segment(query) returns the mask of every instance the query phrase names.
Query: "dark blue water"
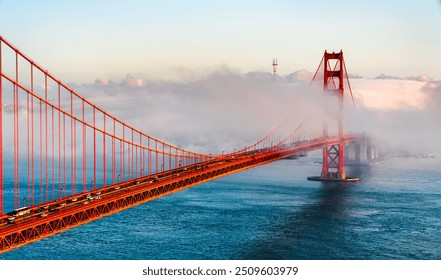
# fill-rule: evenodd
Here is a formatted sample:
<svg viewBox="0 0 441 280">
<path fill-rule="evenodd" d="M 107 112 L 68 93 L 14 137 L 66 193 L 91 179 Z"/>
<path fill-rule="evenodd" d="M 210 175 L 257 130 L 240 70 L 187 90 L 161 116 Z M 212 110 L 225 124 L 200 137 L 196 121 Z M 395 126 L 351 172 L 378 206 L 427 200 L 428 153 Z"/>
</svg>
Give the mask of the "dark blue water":
<svg viewBox="0 0 441 280">
<path fill-rule="evenodd" d="M 284 160 L 236 174 L 165 197 L 116 214 L 1 255 L 0 259 L 441 259 L 441 167 L 437 159 L 410 159 L 390 160 L 370 166 L 348 169 L 348 174 L 361 176 L 362 182 L 343 185 L 306 181 L 306 176 L 319 174 L 321 166 L 313 164 L 311 158 L 296 160 Z"/>
</svg>

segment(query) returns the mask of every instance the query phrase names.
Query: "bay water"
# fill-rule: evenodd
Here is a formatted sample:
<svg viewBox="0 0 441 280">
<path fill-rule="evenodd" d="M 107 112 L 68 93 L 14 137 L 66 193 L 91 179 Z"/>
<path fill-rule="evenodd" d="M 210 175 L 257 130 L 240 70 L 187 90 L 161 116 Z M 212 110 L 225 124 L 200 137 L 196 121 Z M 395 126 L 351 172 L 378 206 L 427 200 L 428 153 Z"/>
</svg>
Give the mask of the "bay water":
<svg viewBox="0 0 441 280">
<path fill-rule="evenodd" d="M 325 183 L 305 180 L 307 176 L 319 175 L 322 167 L 310 157 L 294 160 L 283 160 L 241 172 L 170 195 L 115 214 L 0 255 L 0 259 L 96 260 L 129 259 L 157 259 L 166 260 L 195 259 L 199 260 L 228 259 L 240 260 L 245 259 L 360 259 L 364 260 L 379 259 L 441 259 L 441 167 L 437 158 L 406 158 L 392 159 L 365 166 L 347 167 L 347 175 L 360 177 L 362 181 L 355 183 Z"/>
</svg>

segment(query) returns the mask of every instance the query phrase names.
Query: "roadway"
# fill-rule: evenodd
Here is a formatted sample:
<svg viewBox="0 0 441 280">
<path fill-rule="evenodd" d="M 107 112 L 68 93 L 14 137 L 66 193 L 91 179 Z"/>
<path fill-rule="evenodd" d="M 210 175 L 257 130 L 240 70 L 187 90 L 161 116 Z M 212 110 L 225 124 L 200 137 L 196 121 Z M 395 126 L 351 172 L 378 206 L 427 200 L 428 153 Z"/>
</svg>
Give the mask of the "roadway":
<svg viewBox="0 0 441 280">
<path fill-rule="evenodd" d="M 115 184 L 30 207 L 24 207 L 0 216 L 0 253 L 4 252 L 37 240 L 117 212 L 186 188 L 250 168 L 295 155 L 297 155 L 338 143 L 352 141 L 355 137 L 348 136 L 343 139 L 336 138 L 326 139 L 316 139 L 308 141 L 297 142 L 290 145 L 280 145 L 276 147 L 234 153 L 216 157 L 211 160 L 182 167 Z"/>
</svg>

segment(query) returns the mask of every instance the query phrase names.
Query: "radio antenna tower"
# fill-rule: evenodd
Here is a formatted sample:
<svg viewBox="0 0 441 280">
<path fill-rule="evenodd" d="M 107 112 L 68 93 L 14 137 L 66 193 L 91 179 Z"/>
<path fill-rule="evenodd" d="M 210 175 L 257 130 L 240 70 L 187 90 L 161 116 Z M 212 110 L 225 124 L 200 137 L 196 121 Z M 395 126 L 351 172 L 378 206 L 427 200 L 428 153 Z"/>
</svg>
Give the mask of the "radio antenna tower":
<svg viewBox="0 0 441 280">
<path fill-rule="evenodd" d="M 272 62 L 273 71 L 273 75 L 277 75 L 277 68 L 278 64 L 277 62 L 277 58 L 273 58 L 273 64 Z"/>
</svg>

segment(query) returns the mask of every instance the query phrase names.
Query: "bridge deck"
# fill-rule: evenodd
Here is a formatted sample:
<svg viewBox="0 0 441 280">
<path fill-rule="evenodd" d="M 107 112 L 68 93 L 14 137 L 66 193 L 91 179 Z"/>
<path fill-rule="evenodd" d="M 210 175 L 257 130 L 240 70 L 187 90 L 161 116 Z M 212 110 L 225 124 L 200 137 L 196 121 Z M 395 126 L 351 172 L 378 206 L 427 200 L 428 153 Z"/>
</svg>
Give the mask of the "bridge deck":
<svg viewBox="0 0 441 280">
<path fill-rule="evenodd" d="M 28 208 L 21 216 L 16 214 L 14 218 L 7 214 L 0 217 L 0 253 L 5 252 L 41 239 L 67 230 L 140 204 L 193 186 L 237 172 L 284 158 L 304 153 L 338 143 L 352 141 L 353 137 L 348 136 L 343 139 L 334 138 L 325 140 L 321 139 L 300 143 L 287 147 L 271 148 L 229 155 L 219 159 L 183 167 L 125 182 L 99 189 Z"/>
</svg>

